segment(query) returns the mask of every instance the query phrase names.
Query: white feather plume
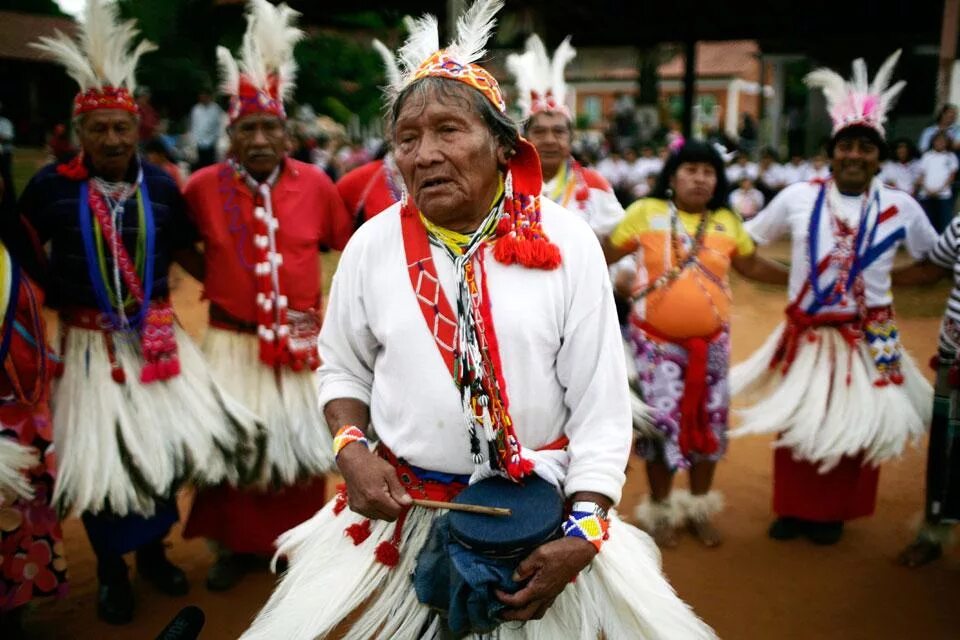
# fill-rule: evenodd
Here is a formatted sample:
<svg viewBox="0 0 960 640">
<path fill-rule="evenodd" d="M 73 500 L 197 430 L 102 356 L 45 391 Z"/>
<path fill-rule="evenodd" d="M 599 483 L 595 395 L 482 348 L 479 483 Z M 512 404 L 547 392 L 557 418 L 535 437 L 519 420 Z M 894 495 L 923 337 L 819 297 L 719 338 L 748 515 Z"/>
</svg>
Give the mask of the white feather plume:
<svg viewBox="0 0 960 640">
<path fill-rule="evenodd" d="M 432 55 L 440 49 L 439 40 L 438 25 L 436 17 L 430 14 L 426 14 L 418 19 L 405 20 L 408 32 L 407 39 L 397 52 L 398 64 L 405 79 L 411 77 L 418 67 Z M 397 86 L 398 90 L 402 88 L 403 82 Z"/>
<path fill-rule="evenodd" d="M 46 53 L 66 68 L 68 74 L 78 83 L 81 91 L 108 86 L 125 88 L 132 93 L 136 89 L 135 71 L 141 55 L 157 49 L 154 44 L 142 39 L 136 46 L 132 46 L 139 33 L 134 20 L 120 21 L 118 8 L 113 0 L 88 0 L 84 15 L 84 20 L 79 26 L 79 36 L 76 41 L 57 30 L 53 36 L 43 36 L 29 46 Z"/>
<path fill-rule="evenodd" d="M 232 96 L 237 94 L 240 80 L 240 73 L 238 65 L 232 54 L 228 48 L 219 45 L 216 50 L 217 59 L 220 78 L 220 91 L 223 95 Z"/>
<path fill-rule="evenodd" d="M 571 36 L 567 36 L 561 43 L 554 52 L 552 63 L 552 74 L 553 94 L 557 102 L 562 104 L 566 102 L 567 90 L 567 85 L 565 79 L 565 71 L 568 64 L 573 60 L 577 53 L 575 48 L 571 44 Z"/>
<path fill-rule="evenodd" d="M 880 94 L 884 93 L 888 86 L 894 69 L 902 53 L 902 49 L 898 49 L 886 59 L 879 69 L 870 86 L 870 93 L 876 94 Z"/>
<path fill-rule="evenodd" d="M 455 40 L 448 48 L 448 54 L 462 64 L 474 63 L 486 53 L 486 45 L 496 24 L 495 16 L 503 6 L 503 0 L 476 0 L 464 14 L 457 21 L 457 35 Z"/>
<path fill-rule="evenodd" d="M 524 119 L 529 118 L 533 107 L 532 100 L 532 93 L 538 94 L 541 98 L 549 92 L 558 105 L 565 104 L 568 90 L 564 75 L 566 67 L 576 54 L 576 50 L 571 45 L 569 36 L 557 47 L 552 60 L 540 37 L 534 34 L 527 39 L 523 54 L 509 54 L 506 63 L 508 71 L 514 76 L 517 90 L 517 105 L 520 109 Z"/>
<path fill-rule="evenodd" d="M 869 82 L 866 64 L 862 58 L 854 61 L 852 65 L 852 79 L 848 82 L 831 69 L 821 68 L 806 75 L 805 82 L 810 88 L 820 88 L 824 93 L 828 111 L 833 122 L 833 133 L 836 134 L 840 129 L 856 124 L 860 124 L 874 128 L 883 136 L 886 117 L 906 83 L 901 81 L 888 88 L 896 64 L 901 53 L 898 49 L 882 65 L 872 83 Z"/>
<path fill-rule="evenodd" d="M 375 38 L 372 41 L 372 45 L 375 50 L 381 57 L 383 61 L 386 80 L 388 88 L 398 86 L 401 82 L 401 74 L 394 54 L 379 40 Z"/>
<path fill-rule="evenodd" d="M 293 54 L 295 44 L 304 37 L 305 33 L 294 25 L 299 13 L 283 3 L 275 6 L 266 0 L 249 0 L 247 7 L 247 27 L 241 46 L 238 70 L 244 74 L 251 83 L 259 89 L 264 90 L 269 87 L 271 76 L 277 75 L 279 95 L 281 99 L 288 99 L 292 96 L 295 86 L 297 67 Z M 233 95 L 237 93 L 236 83 L 228 94 Z M 224 60 L 218 52 L 218 59 L 222 69 Z M 239 74 L 236 79 L 239 83 Z"/>
</svg>

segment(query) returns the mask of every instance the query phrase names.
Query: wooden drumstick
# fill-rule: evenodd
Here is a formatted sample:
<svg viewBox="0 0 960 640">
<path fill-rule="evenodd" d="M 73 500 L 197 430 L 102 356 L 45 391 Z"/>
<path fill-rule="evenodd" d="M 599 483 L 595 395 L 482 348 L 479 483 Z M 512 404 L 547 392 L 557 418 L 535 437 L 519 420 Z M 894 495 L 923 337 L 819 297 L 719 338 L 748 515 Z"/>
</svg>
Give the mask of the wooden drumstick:
<svg viewBox="0 0 960 640">
<path fill-rule="evenodd" d="M 482 505 L 467 504 L 421 499 L 413 499 L 413 504 L 427 508 L 444 509 L 502 517 L 508 517 L 512 515 L 511 509 L 507 508 L 482 506 Z"/>
</svg>

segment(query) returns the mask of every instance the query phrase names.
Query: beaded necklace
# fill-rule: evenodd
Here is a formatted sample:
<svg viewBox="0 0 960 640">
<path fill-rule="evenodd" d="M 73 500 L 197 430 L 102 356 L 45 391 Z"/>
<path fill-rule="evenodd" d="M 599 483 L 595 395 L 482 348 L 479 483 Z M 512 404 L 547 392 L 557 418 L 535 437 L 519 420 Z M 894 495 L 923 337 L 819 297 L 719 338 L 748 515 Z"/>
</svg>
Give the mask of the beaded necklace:
<svg viewBox="0 0 960 640">
<path fill-rule="evenodd" d="M 639 301 L 655 291 L 670 285 L 687 269 L 696 264 L 704 239 L 710 212 L 706 211 L 701 216 L 691 248 L 681 260 L 677 262 L 683 254 L 678 230 L 683 228 L 683 233 L 689 237 L 680 220 L 676 205 L 671 198 L 668 202 L 670 213 L 670 254 L 666 256 L 668 265 L 675 265 L 638 293 L 633 296 L 634 301 Z"/>
<path fill-rule="evenodd" d="M 99 308 L 110 320 L 114 328 L 140 327 L 150 305 L 153 283 L 155 229 L 151 202 L 140 170 L 136 182 L 129 189 L 123 189 L 127 196 L 122 199 L 112 198 L 110 203 L 101 189 L 103 183 L 92 179 L 81 184 L 80 191 L 79 223 L 89 276 Z M 137 259 L 131 259 L 122 242 L 122 210 L 131 192 L 136 194 L 138 210 L 138 226 Z M 125 311 L 126 305 L 121 293 L 124 284 L 129 294 L 140 307 L 133 318 L 127 318 Z M 106 274 L 105 243 L 110 249 L 113 274 Z M 107 188 L 114 195 L 120 191 Z"/>
<path fill-rule="evenodd" d="M 868 235 L 867 229 L 870 210 L 874 205 L 880 212 L 879 189 L 875 179 L 863 196 L 856 231 L 839 217 L 835 200 L 839 193 L 832 179 L 822 184 L 811 215 L 808 232 L 808 279 L 813 299 L 808 311 L 812 313 L 823 307 L 845 303 L 844 298 L 849 291 L 856 293 L 854 284 L 861 275 L 866 265 L 863 259 L 866 252 L 873 243 L 879 224 L 875 222 Z M 820 273 L 819 236 L 822 213 L 825 201 L 829 212 L 832 234 L 836 244 L 827 257 L 827 266 L 836 265 L 837 275 L 833 283 L 824 288 L 820 288 L 819 279 Z"/>
</svg>

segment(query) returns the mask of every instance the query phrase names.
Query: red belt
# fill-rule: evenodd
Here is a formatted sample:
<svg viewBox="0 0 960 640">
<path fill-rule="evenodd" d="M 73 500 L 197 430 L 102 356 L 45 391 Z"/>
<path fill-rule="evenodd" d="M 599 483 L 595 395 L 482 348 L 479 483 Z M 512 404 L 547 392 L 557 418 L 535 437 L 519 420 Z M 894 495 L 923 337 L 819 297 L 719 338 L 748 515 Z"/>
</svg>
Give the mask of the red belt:
<svg viewBox="0 0 960 640">
<path fill-rule="evenodd" d="M 449 502 L 466 487 L 468 483 L 455 481 L 447 483 L 419 477 L 411 466 L 397 456 L 381 443 L 377 450 L 378 454 L 395 468 L 398 478 L 406 490 L 413 498 Z M 404 524 L 410 509 L 406 508 L 398 516 L 393 533 L 390 539 L 382 541 L 375 549 L 375 558 L 381 563 L 389 567 L 395 567 L 399 560 L 399 548 Z M 357 546 L 365 541 L 371 533 L 371 523 L 368 518 L 347 527 L 344 532 Z M 345 509 L 348 503 L 346 484 L 339 484 L 337 489 L 333 511 L 336 516 Z M 565 435 L 539 449 L 541 450 L 557 450 L 566 447 L 569 442 Z"/>
<path fill-rule="evenodd" d="M 712 334 L 700 337 L 676 338 L 666 335 L 631 314 L 631 322 L 639 329 L 657 340 L 678 345 L 687 352 L 687 364 L 684 379 L 684 392 L 681 400 L 680 413 L 680 430 L 678 442 L 681 451 L 685 456 L 692 452 L 708 455 L 715 453 L 719 447 L 719 443 L 709 424 L 707 408 L 708 397 L 707 390 L 707 367 L 710 344 L 723 334 L 725 328 L 721 328 Z"/>
</svg>

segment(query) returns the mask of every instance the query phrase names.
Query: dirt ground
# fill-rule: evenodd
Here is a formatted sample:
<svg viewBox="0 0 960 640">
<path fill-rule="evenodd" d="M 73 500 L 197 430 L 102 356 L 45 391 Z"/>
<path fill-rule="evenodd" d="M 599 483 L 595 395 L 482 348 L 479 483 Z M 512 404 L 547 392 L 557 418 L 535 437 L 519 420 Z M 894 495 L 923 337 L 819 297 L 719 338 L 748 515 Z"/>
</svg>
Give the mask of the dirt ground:
<svg viewBox="0 0 960 640">
<path fill-rule="evenodd" d="M 686 536 L 677 549 L 663 553 L 664 568 L 678 592 L 724 639 L 822 639 L 869 640 L 904 638 L 943 639 L 960 638 L 960 552 L 952 551 L 934 565 L 918 570 L 903 569 L 892 561 L 899 549 L 911 538 L 910 521 L 921 512 L 925 443 L 883 468 L 876 515 L 850 524 L 841 543 L 824 549 L 803 541 L 773 542 L 764 535 L 771 518 L 771 439 L 758 437 L 733 441 L 728 458 L 720 465 L 716 485 L 726 496 L 727 508 L 716 521 L 727 538 L 720 548 L 708 551 Z M 95 615 L 96 584 L 94 558 L 78 520 L 72 519 L 64 524 L 71 594 L 65 601 L 40 603 L 29 615 L 28 626 L 38 639 L 106 638 L 120 640 L 153 638 L 181 607 L 192 603 L 204 609 L 207 619 L 203 640 L 237 638 L 270 593 L 275 578 L 265 573 L 252 575 L 228 594 L 209 593 L 202 584 L 212 557 L 202 541 L 184 541 L 176 527 L 170 537 L 170 557 L 188 573 L 192 585 L 189 595 L 179 598 L 165 597 L 141 582 L 134 582 L 139 604 L 134 624 L 114 628 L 99 622 Z M 784 290 L 736 281 L 733 326 L 733 361 L 743 360 L 779 322 L 784 300 Z M 941 286 L 927 290 L 897 292 L 904 344 L 924 366 L 935 347 L 938 318 L 948 288 Z M 205 314 L 196 283 L 184 277 L 176 288 L 176 306 L 189 331 L 202 332 Z M 635 459 L 632 463 L 620 512 L 629 516 L 647 488 L 641 462 Z M 189 506 L 189 495 L 180 500 L 183 514 Z M 322 607 L 323 593 L 316 593 L 317 604 Z"/>
</svg>

